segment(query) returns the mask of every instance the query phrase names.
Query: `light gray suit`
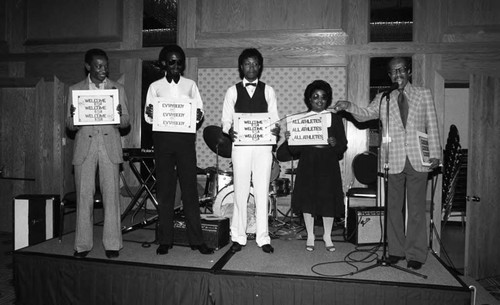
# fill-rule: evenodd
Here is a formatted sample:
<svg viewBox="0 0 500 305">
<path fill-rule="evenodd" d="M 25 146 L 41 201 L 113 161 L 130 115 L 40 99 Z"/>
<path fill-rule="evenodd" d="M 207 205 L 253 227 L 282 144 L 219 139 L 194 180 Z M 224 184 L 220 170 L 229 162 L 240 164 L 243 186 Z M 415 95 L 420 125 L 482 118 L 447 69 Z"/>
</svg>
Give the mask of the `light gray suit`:
<svg viewBox="0 0 500 305">
<path fill-rule="evenodd" d="M 105 250 L 119 250 L 123 247 L 122 243 L 119 194 L 119 166 L 123 161 L 121 138 L 119 128 L 125 128 L 129 126 L 129 117 L 127 107 L 127 100 L 123 86 L 106 78 L 104 89 L 119 89 L 119 100 L 122 110 L 119 125 L 104 125 L 74 126 L 70 110 L 67 120 L 67 128 L 73 131 L 77 131 L 74 146 L 73 163 L 75 170 L 75 179 L 77 198 L 77 210 L 76 233 L 74 249 L 78 252 L 89 251 L 93 248 L 93 201 L 95 190 L 96 171 L 99 167 L 100 190 L 103 196 L 104 214 L 104 222 L 103 243 Z M 68 103 L 68 110 L 72 103 L 72 90 L 89 90 L 89 77 L 74 85 L 69 88 Z"/>
</svg>

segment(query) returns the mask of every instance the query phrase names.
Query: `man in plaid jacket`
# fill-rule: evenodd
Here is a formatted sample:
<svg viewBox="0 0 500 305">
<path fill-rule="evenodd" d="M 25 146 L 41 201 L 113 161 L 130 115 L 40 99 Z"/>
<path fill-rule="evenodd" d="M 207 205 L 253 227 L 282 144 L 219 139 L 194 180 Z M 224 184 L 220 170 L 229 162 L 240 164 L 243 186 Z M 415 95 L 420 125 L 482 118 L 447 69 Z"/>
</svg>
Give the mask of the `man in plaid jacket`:
<svg viewBox="0 0 500 305">
<path fill-rule="evenodd" d="M 407 259 L 407 267 L 416 270 L 420 269 L 425 262 L 427 257 L 426 196 L 428 172 L 439 166 L 441 151 L 435 106 L 429 89 L 413 86 L 409 81 L 411 70 L 408 62 L 405 58 L 395 57 L 390 60 L 388 66 L 388 74 L 393 83 L 392 91 L 378 94 L 367 108 L 362 108 L 353 103 L 346 101 L 338 101 L 333 108 L 338 111 L 344 110 L 350 112 L 357 121 L 364 121 L 375 119 L 380 119 L 383 126 L 382 130 L 383 142 L 381 148 L 382 164 L 388 167 L 387 215 L 388 219 L 387 236 L 389 258 L 388 263 L 394 264 L 403 259 Z M 421 132 L 428 135 L 429 164 L 423 166 L 417 132 Z M 406 234 L 405 230 L 404 209 L 405 197 L 407 201 L 408 214 Z M 385 161 L 387 149 L 389 150 L 388 165 Z M 389 102 L 389 116 L 387 121 L 387 102 Z M 385 97 L 389 96 L 389 101 Z"/>
</svg>

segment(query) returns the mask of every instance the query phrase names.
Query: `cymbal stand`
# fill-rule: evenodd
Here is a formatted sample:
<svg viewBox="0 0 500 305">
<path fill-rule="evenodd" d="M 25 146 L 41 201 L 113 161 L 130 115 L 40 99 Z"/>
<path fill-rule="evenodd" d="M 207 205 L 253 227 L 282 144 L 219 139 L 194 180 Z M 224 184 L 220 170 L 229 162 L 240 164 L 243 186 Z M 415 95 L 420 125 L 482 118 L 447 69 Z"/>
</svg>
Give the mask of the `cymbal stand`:
<svg viewBox="0 0 500 305">
<path fill-rule="evenodd" d="M 209 185 L 211 177 L 211 176 L 208 172 L 206 173 L 207 179 L 207 183 L 205 188 L 205 192 L 203 196 L 199 198 L 199 204 L 205 207 L 204 213 L 205 212 L 206 214 L 207 210 L 208 210 L 213 213 L 212 208 L 213 204 L 218 192 L 219 168 L 219 144 L 217 144 L 216 147 L 216 173 L 215 173 L 213 178 L 214 182 L 212 186 Z"/>
<path fill-rule="evenodd" d="M 272 190 L 269 194 L 270 205 L 271 213 L 271 222 L 269 225 L 274 228 L 279 228 L 285 225 L 286 223 L 285 221 L 278 219 L 277 199 L 277 195 Z"/>
<path fill-rule="evenodd" d="M 300 223 L 295 225 L 294 220 L 293 209 L 291 205 L 292 200 L 293 196 L 294 186 L 294 174 L 295 176 L 294 169 L 294 162 L 292 158 L 291 163 L 291 176 L 290 197 L 290 207 L 289 209 L 284 216 L 284 219 L 289 219 L 289 221 L 285 221 L 285 226 L 289 229 L 295 231 L 297 233 L 303 230 L 304 230 L 304 226 L 300 225 Z"/>
<path fill-rule="evenodd" d="M 215 198 L 218 192 L 219 188 L 218 183 L 219 177 L 219 142 L 216 146 L 216 170 L 214 186 L 214 190 L 212 195 L 212 199 L 216 199 Z"/>
</svg>

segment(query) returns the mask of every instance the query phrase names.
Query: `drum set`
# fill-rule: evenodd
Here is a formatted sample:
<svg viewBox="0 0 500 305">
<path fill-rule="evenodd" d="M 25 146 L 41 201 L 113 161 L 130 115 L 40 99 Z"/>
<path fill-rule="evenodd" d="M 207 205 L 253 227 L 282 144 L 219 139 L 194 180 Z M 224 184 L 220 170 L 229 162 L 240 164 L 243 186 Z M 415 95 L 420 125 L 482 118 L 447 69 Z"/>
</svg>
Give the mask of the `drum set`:
<svg viewBox="0 0 500 305">
<path fill-rule="evenodd" d="M 207 126 L 203 132 L 203 137 L 205 142 L 208 146 L 216 155 L 216 165 L 205 169 L 206 180 L 204 193 L 200 197 L 200 206 L 205 208 L 205 212 L 212 212 L 214 216 L 232 218 L 234 203 L 233 171 L 221 170 L 219 166 L 219 157 L 227 158 L 231 157 L 232 142 L 229 136 L 225 135 L 220 127 L 216 126 Z M 278 150 L 277 156 L 273 155 L 268 201 L 268 210 L 273 225 L 284 225 L 283 221 L 278 220 L 277 198 L 287 196 L 292 193 L 294 171 L 293 168 L 293 162 L 294 158 L 288 152 Z M 247 206 L 247 234 L 252 234 L 256 232 L 255 208 L 255 200 L 252 186 L 251 185 Z M 280 178 L 281 167 L 279 161 L 283 162 L 292 161 L 292 170 L 285 172 L 291 175 L 291 181 L 287 178 Z"/>
</svg>

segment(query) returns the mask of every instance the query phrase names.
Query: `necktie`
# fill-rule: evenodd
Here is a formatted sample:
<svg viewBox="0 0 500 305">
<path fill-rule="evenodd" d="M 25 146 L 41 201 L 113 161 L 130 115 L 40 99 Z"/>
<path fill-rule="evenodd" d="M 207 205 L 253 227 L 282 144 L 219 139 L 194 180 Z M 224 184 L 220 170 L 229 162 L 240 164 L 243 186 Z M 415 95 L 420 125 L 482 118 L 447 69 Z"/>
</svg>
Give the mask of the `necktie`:
<svg viewBox="0 0 500 305">
<path fill-rule="evenodd" d="M 245 87 L 249 86 L 253 86 L 256 87 L 256 83 L 247 83 L 246 82 Z"/>
<path fill-rule="evenodd" d="M 398 98 L 398 104 L 402 121 L 404 126 L 406 127 L 406 125 L 408 114 L 408 110 L 409 108 L 407 99 L 402 89 L 400 92 Z"/>
</svg>

